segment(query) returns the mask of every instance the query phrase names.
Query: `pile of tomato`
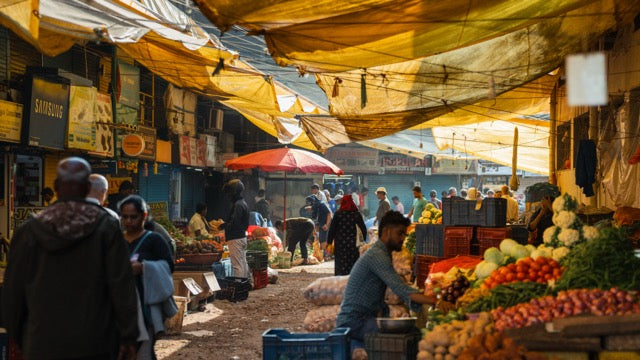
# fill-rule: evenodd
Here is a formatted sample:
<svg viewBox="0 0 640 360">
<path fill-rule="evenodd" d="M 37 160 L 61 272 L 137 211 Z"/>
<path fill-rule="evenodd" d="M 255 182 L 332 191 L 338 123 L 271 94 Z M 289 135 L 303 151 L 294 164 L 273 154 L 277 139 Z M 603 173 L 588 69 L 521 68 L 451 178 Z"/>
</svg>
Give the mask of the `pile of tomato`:
<svg viewBox="0 0 640 360">
<path fill-rule="evenodd" d="M 499 268 L 493 272 L 489 277 L 484 280 L 482 287 L 491 289 L 501 284 L 517 282 L 530 282 L 547 283 L 552 280 L 555 280 L 560 278 L 564 270 L 557 261 L 550 258 L 543 257 L 539 257 L 535 260 L 530 257 L 518 260 L 518 261 Z"/>
</svg>

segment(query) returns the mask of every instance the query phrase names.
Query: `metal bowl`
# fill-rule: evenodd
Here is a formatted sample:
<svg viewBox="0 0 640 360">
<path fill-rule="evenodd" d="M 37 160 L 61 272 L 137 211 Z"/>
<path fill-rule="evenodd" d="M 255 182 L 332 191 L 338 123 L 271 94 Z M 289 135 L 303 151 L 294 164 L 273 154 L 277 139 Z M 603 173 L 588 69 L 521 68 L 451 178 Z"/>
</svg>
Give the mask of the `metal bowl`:
<svg viewBox="0 0 640 360">
<path fill-rule="evenodd" d="M 406 317 L 404 318 L 376 318 L 377 325 L 380 332 L 385 333 L 408 333 L 415 327 L 417 318 L 415 317 Z"/>
</svg>

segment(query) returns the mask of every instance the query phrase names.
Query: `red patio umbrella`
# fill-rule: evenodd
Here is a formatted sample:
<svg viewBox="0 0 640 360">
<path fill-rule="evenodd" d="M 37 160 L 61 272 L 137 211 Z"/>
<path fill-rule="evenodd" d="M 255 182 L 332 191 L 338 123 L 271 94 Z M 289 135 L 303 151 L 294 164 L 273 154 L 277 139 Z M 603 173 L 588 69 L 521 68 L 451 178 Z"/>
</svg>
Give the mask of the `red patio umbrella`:
<svg viewBox="0 0 640 360">
<path fill-rule="evenodd" d="M 286 180 L 287 172 L 294 171 L 298 171 L 302 173 L 320 173 L 341 175 L 345 174 L 341 169 L 331 162 L 324 158 L 314 153 L 308 151 L 284 147 L 256 152 L 239 157 L 225 162 L 225 167 L 234 170 L 252 169 L 256 168 L 266 172 L 271 172 L 284 171 L 284 214 L 283 219 L 286 220 Z M 286 224 L 285 226 L 285 240 L 286 242 Z"/>
</svg>

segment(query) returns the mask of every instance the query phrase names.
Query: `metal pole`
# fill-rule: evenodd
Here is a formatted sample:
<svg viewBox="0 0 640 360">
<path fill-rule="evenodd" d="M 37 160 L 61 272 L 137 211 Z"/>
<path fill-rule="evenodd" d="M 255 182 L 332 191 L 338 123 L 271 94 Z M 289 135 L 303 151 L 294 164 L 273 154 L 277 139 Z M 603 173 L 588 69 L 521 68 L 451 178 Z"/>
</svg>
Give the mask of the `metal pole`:
<svg viewBox="0 0 640 360">
<path fill-rule="evenodd" d="M 284 231 L 283 233 L 284 239 L 282 239 L 284 244 L 288 247 L 287 236 L 286 213 L 287 211 L 286 199 L 287 190 L 287 171 L 284 171 L 284 202 L 283 200 L 284 205 L 283 218 L 283 223 Z M 287 247 L 283 248 L 286 249 L 286 248 Z"/>
</svg>

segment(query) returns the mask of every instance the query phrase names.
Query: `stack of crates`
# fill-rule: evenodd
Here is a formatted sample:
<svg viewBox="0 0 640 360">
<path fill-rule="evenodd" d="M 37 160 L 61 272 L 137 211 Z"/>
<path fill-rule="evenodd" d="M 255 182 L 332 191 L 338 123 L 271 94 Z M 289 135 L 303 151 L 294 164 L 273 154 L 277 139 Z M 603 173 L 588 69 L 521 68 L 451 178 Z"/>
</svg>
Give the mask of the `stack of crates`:
<svg viewBox="0 0 640 360">
<path fill-rule="evenodd" d="M 253 289 L 255 290 L 263 288 L 267 286 L 268 282 L 268 255 L 266 252 L 258 251 L 254 251 L 248 250 L 246 256 L 248 265 L 252 272 L 253 282 Z"/>
</svg>

